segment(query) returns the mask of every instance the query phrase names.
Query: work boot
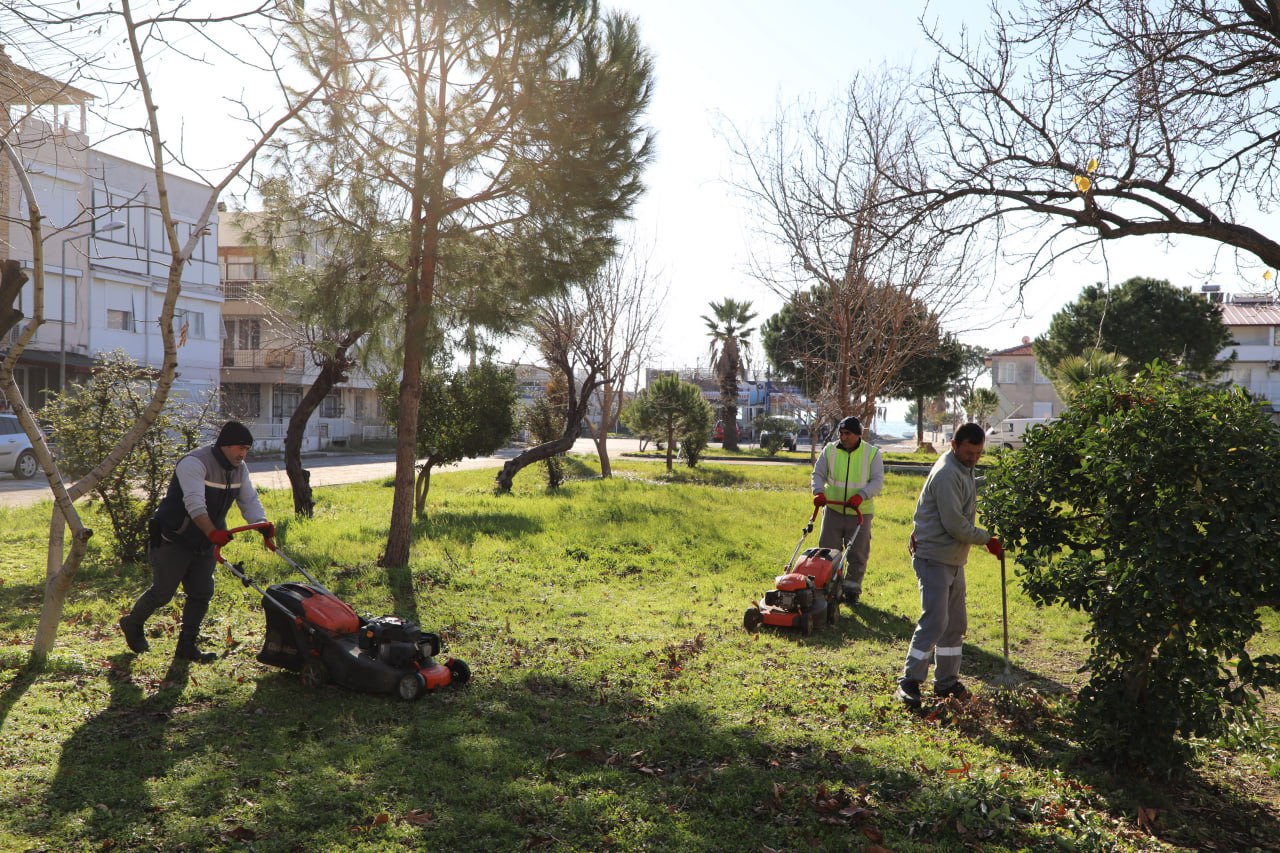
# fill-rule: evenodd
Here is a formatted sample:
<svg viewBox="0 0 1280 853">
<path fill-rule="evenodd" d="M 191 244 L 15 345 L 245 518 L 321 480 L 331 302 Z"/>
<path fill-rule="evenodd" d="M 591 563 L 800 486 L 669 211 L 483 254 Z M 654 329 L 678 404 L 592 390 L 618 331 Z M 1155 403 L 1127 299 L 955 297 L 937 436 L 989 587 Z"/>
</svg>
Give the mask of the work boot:
<svg viewBox="0 0 1280 853">
<path fill-rule="evenodd" d="M 914 709 L 919 709 L 922 704 L 922 700 L 920 692 L 920 683 L 916 681 L 908 679 L 903 679 L 899 683 L 896 693 L 896 697 L 905 705 L 909 708 Z"/>
<path fill-rule="evenodd" d="M 954 698 L 961 701 L 967 701 L 972 695 L 971 691 L 959 681 L 957 681 L 945 688 L 935 685 L 934 691 L 934 695 L 941 698 Z"/>
<path fill-rule="evenodd" d="M 189 643 L 179 643 L 175 653 L 177 659 L 184 660 L 200 664 L 206 664 L 215 661 L 218 656 L 214 653 L 201 651 L 193 641 Z"/>
<path fill-rule="evenodd" d="M 843 587 L 842 596 L 843 600 L 851 606 L 856 606 L 859 602 L 861 592 L 861 588 L 855 588 L 846 582 Z"/>
<path fill-rule="evenodd" d="M 145 636 L 143 624 L 132 619 L 129 614 L 120 619 L 118 624 L 131 651 L 140 654 L 149 650 L 149 643 Z"/>
</svg>

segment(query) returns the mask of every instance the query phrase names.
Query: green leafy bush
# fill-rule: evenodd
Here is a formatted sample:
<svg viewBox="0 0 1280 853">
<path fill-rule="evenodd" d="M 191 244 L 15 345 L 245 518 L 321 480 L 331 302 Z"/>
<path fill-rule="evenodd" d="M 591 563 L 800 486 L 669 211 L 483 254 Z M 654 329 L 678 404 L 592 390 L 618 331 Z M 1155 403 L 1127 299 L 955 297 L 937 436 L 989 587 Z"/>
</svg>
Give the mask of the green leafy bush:
<svg viewBox="0 0 1280 853">
<path fill-rule="evenodd" d="M 1274 545 L 1280 525 L 1280 434 L 1255 403 L 1240 391 L 1196 384 L 1163 367 L 1152 367 L 1132 381 L 1110 376 L 1081 388 L 1060 420 L 1028 433 L 1024 449 L 1002 455 L 987 477 L 984 513 L 1022 568 L 1023 585 L 1033 599 L 1041 604 L 1061 603 L 1090 615 L 1089 683 L 1080 692 L 1076 711 L 1081 737 L 1099 753 L 1129 765 L 1164 771 L 1177 769 L 1188 756 L 1187 736 L 1218 736 L 1252 716 L 1262 689 L 1280 681 L 1280 658 L 1250 655 L 1246 645 L 1261 629 L 1258 607 L 1280 601 L 1280 554 Z"/>
</svg>

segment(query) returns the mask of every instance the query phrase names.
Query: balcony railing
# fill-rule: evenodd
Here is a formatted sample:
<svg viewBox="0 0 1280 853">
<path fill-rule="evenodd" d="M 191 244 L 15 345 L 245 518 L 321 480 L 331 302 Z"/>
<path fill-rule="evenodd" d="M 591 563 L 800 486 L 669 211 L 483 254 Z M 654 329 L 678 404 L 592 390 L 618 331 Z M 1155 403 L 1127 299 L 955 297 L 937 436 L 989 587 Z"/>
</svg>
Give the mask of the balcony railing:
<svg viewBox="0 0 1280 853">
<path fill-rule="evenodd" d="M 228 300 L 253 301 L 263 296 L 266 286 L 269 282 L 262 280 L 229 279 L 221 282 L 224 298 Z"/>
<path fill-rule="evenodd" d="M 222 367 L 228 368 L 298 371 L 304 370 L 304 353 L 300 350 L 276 348 L 264 349 L 239 349 L 223 347 Z"/>
</svg>

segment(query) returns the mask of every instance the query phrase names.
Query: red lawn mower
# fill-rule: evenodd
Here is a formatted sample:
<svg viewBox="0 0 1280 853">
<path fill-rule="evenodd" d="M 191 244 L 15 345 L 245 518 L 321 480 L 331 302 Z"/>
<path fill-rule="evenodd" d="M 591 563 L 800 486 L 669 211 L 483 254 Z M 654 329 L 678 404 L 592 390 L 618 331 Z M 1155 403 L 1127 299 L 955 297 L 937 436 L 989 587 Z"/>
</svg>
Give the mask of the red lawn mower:
<svg viewBox="0 0 1280 853">
<path fill-rule="evenodd" d="M 775 589 L 768 591 L 757 604 L 747 609 L 744 616 L 744 626 L 748 632 L 756 632 L 761 624 L 798 629 L 805 636 L 810 636 L 821 619 L 830 625 L 838 621 L 843 590 L 843 569 L 846 557 L 861 530 L 862 513 L 855 505 L 845 504 L 857 512 L 859 527 L 842 551 L 831 548 L 812 548 L 801 552 L 804 541 L 812 531 L 818 512 L 817 506 L 803 530 L 802 535 L 783 574 L 775 577 Z"/>
<path fill-rule="evenodd" d="M 415 700 L 428 691 L 451 685 L 461 686 L 471 678 L 466 662 L 446 656 L 442 664 L 436 660 L 442 646 L 438 634 L 423 632 L 415 623 L 392 616 L 366 618 L 358 616 L 351 607 L 317 582 L 304 568 L 279 549 L 273 538 L 265 538 L 266 546 L 304 576 L 309 583 L 287 582 L 263 588 L 245 574 L 242 564 L 234 564 L 222 557 L 221 547 L 215 547 L 214 557 L 246 586 L 251 586 L 261 594 L 267 625 L 263 646 L 257 657 L 260 662 L 301 673 L 303 684 L 314 689 L 331 682 L 350 689 L 378 693 L 397 693 L 406 700 Z M 271 528 L 267 521 L 231 529 L 230 534 L 254 530 L 264 533 Z"/>
</svg>

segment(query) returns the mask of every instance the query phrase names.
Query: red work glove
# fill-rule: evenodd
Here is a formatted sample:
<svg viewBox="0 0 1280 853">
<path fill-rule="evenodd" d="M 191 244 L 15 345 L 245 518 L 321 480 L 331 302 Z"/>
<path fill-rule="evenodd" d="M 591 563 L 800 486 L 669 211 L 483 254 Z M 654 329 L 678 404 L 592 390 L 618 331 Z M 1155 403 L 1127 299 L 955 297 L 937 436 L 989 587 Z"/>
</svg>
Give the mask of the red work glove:
<svg viewBox="0 0 1280 853">
<path fill-rule="evenodd" d="M 216 528 L 207 534 L 208 540 L 216 546 L 221 547 L 229 543 L 234 538 L 228 531 Z"/>
<path fill-rule="evenodd" d="M 271 540 L 275 538 L 276 534 L 276 529 L 273 523 L 264 520 L 261 526 L 257 528 L 265 540 Z"/>
<path fill-rule="evenodd" d="M 825 506 L 827 500 L 824 493 L 818 493 L 813 496 L 813 505 L 819 508 Z"/>
<path fill-rule="evenodd" d="M 911 535 L 909 545 L 909 553 L 912 557 L 916 553 L 917 547 L 917 540 L 914 531 Z"/>
<path fill-rule="evenodd" d="M 985 546 L 989 553 L 998 558 L 1003 556 L 1003 549 L 998 538 L 993 536 L 988 541 Z"/>
<path fill-rule="evenodd" d="M 863 501 L 862 495 L 856 494 L 847 500 L 847 506 L 854 508 L 858 508 Z"/>
</svg>

